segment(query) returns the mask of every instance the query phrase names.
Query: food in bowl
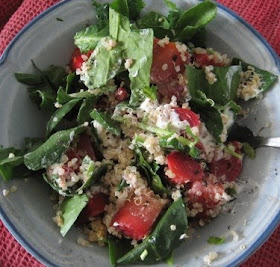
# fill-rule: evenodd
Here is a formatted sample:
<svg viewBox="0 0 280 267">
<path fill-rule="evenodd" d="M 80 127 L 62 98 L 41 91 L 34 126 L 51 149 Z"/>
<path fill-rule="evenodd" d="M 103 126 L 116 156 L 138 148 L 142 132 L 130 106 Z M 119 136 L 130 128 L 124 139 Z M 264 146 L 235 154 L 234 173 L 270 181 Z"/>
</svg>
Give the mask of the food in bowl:
<svg viewBox="0 0 280 267">
<path fill-rule="evenodd" d="M 172 258 L 172 251 L 186 239 L 188 224 L 202 226 L 218 215 L 222 205 L 232 200 L 235 194 L 235 182 L 242 168 L 242 158 L 245 153 L 253 157 L 255 153 L 249 143 L 233 138 L 233 126 L 243 109 L 237 103 L 238 99 L 249 100 L 259 96 L 272 86 L 277 76 L 237 59 L 231 59 L 203 45 L 204 26 L 216 16 L 216 6 L 212 2 L 206 1 L 186 11 L 180 11 L 171 1 L 165 1 L 171 9 L 167 18 L 153 11 L 139 18 L 144 2 L 119 1 L 104 5 L 94 2 L 99 22 L 77 33 L 74 41 L 77 47 L 72 56 L 70 64 L 66 69 L 54 66 L 42 71 L 33 63 L 37 74 L 15 74 L 18 81 L 28 85 L 31 99 L 45 112 L 53 112 L 47 125 L 46 138 L 27 138 L 25 149 L 2 148 L 0 170 L 3 178 L 7 180 L 17 176 L 39 175 L 49 184 L 55 193 L 53 197 L 58 205 L 54 219 L 64 237 L 74 224 L 82 227 L 89 241 L 97 242 L 101 245 L 108 244 L 111 263 L 116 264 L 154 263 Z M 78 240 L 83 245 L 89 244 L 84 240 Z"/>
</svg>

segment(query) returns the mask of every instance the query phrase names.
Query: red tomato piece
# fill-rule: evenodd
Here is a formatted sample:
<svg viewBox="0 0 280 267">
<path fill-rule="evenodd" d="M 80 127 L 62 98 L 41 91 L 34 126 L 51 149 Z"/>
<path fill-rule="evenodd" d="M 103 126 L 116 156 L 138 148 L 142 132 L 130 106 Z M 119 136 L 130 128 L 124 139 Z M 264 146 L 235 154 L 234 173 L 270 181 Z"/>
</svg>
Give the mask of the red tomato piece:
<svg viewBox="0 0 280 267">
<path fill-rule="evenodd" d="M 181 53 L 178 50 L 174 42 L 170 42 L 166 44 L 162 47 L 163 46 L 158 45 L 159 39 L 154 38 L 153 55 L 153 60 L 151 70 L 151 83 L 156 84 L 162 84 L 167 83 L 176 78 L 178 73 L 183 73 L 185 69 L 185 64 L 189 63 L 189 53 L 185 52 L 182 59 Z"/>
<path fill-rule="evenodd" d="M 129 98 L 129 94 L 127 90 L 125 89 L 126 88 L 120 87 L 116 90 L 115 95 L 115 99 L 119 101 L 123 101 Z"/>
<path fill-rule="evenodd" d="M 138 240 L 142 239 L 147 236 L 150 232 L 155 221 L 159 215 L 162 209 L 165 204 L 165 202 L 157 198 L 153 195 L 149 194 L 145 194 L 139 197 L 134 195 L 131 199 L 124 204 L 115 215 L 111 223 L 111 225 L 121 232 L 125 235 L 133 239 Z"/>
<path fill-rule="evenodd" d="M 158 85 L 158 89 L 159 93 L 163 96 L 171 99 L 171 98 L 173 95 L 177 97 L 177 99 L 181 98 L 182 94 L 184 91 L 184 85 L 179 84 L 177 80 L 172 80 L 172 81 L 167 83 L 161 84 Z"/>
<path fill-rule="evenodd" d="M 206 186 L 201 182 L 203 181 L 196 181 L 191 184 L 190 190 L 189 188 L 188 193 L 188 207 L 192 213 L 192 209 L 196 210 L 195 214 L 190 214 L 193 217 L 205 218 L 210 217 L 215 217 L 216 214 L 213 213 L 213 209 L 217 206 L 218 206 L 226 202 L 222 197 L 225 192 L 223 186 L 220 184 L 210 184 Z"/>
<path fill-rule="evenodd" d="M 83 62 L 85 62 L 85 59 L 84 61 L 83 56 L 87 56 L 85 57 L 89 58 L 92 52 L 93 51 L 87 51 L 89 52 L 85 53 L 82 54 L 79 48 L 76 48 L 73 53 L 71 58 L 71 62 L 70 64 L 72 71 L 74 71 L 82 66 Z"/>
<path fill-rule="evenodd" d="M 193 54 L 194 59 L 196 63 L 202 67 L 212 65 L 212 66 L 223 67 L 228 65 L 220 62 L 216 62 L 212 57 L 211 59 L 211 55 L 207 53 L 203 53 L 205 54 Z"/>
<path fill-rule="evenodd" d="M 242 167 L 242 160 L 234 156 L 232 156 L 228 159 L 224 158 L 217 161 L 213 160 L 210 164 L 210 172 L 212 172 L 217 178 L 224 179 L 227 181 L 235 181 L 239 175 L 241 171 Z M 235 148 L 235 152 L 241 155 L 241 151 L 239 147 L 239 143 L 237 142 L 233 142 L 231 143 Z"/>
<path fill-rule="evenodd" d="M 84 224 L 88 222 L 90 217 L 94 217 L 99 215 L 103 213 L 105 209 L 105 207 L 109 202 L 108 195 L 105 194 L 100 192 L 93 195 L 92 198 L 90 198 L 86 206 L 82 211 L 79 216 L 77 220 L 77 224 Z"/>
<path fill-rule="evenodd" d="M 204 173 L 199 163 L 189 156 L 177 151 L 170 153 L 167 157 L 167 161 L 168 167 L 172 172 L 175 176 L 174 178 L 170 178 L 171 181 L 176 184 L 184 184 L 190 182 L 191 182 L 203 179 Z"/>
<path fill-rule="evenodd" d="M 183 108 L 177 107 L 179 108 L 174 108 L 176 112 L 177 113 L 178 113 L 180 120 L 184 120 L 188 121 L 191 127 L 198 126 L 200 125 L 200 120 L 198 115 L 189 109 Z"/>
<path fill-rule="evenodd" d="M 83 152 L 87 155 L 94 161 L 96 161 L 96 155 L 94 151 L 91 139 L 89 135 L 85 133 L 84 133 L 79 136 L 79 140 L 76 148 L 77 152 Z"/>
</svg>

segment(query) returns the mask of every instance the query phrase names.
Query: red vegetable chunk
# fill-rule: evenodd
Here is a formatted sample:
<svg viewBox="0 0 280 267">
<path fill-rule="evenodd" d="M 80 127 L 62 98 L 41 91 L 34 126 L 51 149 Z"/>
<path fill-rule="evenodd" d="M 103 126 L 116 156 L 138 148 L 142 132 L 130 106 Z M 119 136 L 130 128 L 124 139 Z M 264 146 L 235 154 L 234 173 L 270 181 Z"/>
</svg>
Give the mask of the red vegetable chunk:
<svg viewBox="0 0 280 267">
<path fill-rule="evenodd" d="M 189 54 L 186 52 L 181 54 L 178 50 L 174 42 L 170 42 L 161 46 L 157 43 L 161 40 L 154 38 L 153 56 L 153 60 L 151 70 L 151 83 L 156 84 L 162 84 L 167 83 L 176 78 L 178 73 L 183 73 L 185 69 L 185 64 L 189 63 Z"/>
<path fill-rule="evenodd" d="M 73 53 L 71 58 L 71 62 L 70 64 L 72 71 L 74 71 L 79 68 L 81 68 L 82 64 L 86 61 L 84 59 L 86 56 L 86 58 L 90 57 L 90 56 L 92 52 L 92 51 L 87 52 L 82 54 L 79 48 L 76 48 Z"/>
<path fill-rule="evenodd" d="M 239 175 L 241 171 L 242 167 L 242 160 L 234 156 L 232 156 L 228 159 L 223 158 L 217 161 L 212 161 L 210 165 L 210 171 L 218 178 L 228 181 L 235 181 Z M 241 152 L 239 148 L 239 143 L 237 142 L 233 142 L 231 143 L 235 148 L 235 152 L 239 154 L 241 154 Z"/>
<path fill-rule="evenodd" d="M 177 99 L 181 98 L 182 95 L 184 91 L 185 86 L 181 84 L 179 84 L 178 80 L 172 80 L 172 81 L 167 83 L 161 84 L 158 85 L 158 90 L 160 94 L 164 97 L 166 97 L 170 99 L 173 95 L 177 97 Z"/>
<path fill-rule="evenodd" d="M 109 202 L 108 196 L 105 194 L 100 192 L 93 195 L 93 197 L 89 199 L 89 201 L 87 205 L 83 210 L 79 216 L 77 220 L 77 224 L 84 224 L 88 222 L 90 217 L 94 217 L 99 215 L 103 213 L 105 208 L 105 207 Z"/>
<path fill-rule="evenodd" d="M 167 157 L 168 168 L 170 169 L 175 176 L 174 178 L 170 178 L 171 182 L 175 183 L 176 184 L 183 184 L 194 181 L 200 180 L 203 178 L 204 174 L 202 169 L 199 163 L 189 156 L 177 151 L 170 153 Z"/>
<path fill-rule="evenodd" d="M 119 101 L 123 101 L 129 98 L 129 94 L 127 90 L 128 89 L 122 88 L 124 87 L 120 87 L 116 90 L 115 95 L 115 99 Z"/>
<path fill-rule="evenodd" d="M 166 202 L 157 198 L 152 194 L 146 194 L 136 197 L 135 195 L 128 201 L 124 205 L 116 214 L 110 224 L 125 235 L 133 239 L 138 240 L 142 239 L 149 234 L 155 221 L 159 215 L 162 209 Z"/>
<path fill-rule="evenodd" d="M 188 121 L 191 127 L 198 126 L 200 125 L 200 120 L 198 115 L 189 109 L 183 108 L 177 107 L 179 108 L 174 108 L 176 112 L 177 113 L 178 113 L 180 120 L 184 121 L 184 120 Z"/>
<path fill-rule="evenodd" d="M 87 155 L 94 161 L 96 161 L 96 156 L 93 147 L 91 139 L 89 135 L 84 133 L 79 136 L 79 141 L 77 145 L 76 150 L 83 153 L 83 152 Z"/>
<path fill-rule="evenodd" d="M 227 66 L 227 64 L 220 62 L 215 61 L 213 57 L 211 57 L 211 55 L 207 53 L 203 53 L 205 54 L 193 54 L 194 59 L 197 64 L 202 67 L 212 65 L 212 66 L 223 67 Z"/>
</svg>

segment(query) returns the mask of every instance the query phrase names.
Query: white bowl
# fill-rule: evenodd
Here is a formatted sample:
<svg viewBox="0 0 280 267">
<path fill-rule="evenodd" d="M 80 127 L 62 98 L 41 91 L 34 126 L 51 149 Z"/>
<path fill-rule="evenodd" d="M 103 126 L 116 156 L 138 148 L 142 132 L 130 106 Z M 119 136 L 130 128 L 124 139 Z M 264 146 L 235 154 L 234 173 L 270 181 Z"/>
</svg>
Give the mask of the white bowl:
<svg viewBox="0 0 280 267">
<path fill-rule="evenodd" d="M 68 62 L 74 47 L 73 42 L 73 37 L 76 31 L 82 29 L 85 25 L 94 21 L 94 13 L 89 0 L 65 0 L 53 6 L 30 22 L 16 37 L 5 51 L 0 61 L 0 126 L 0 144 L 7 146 L 15 145 L 20 147 L 24 136 L 39 136 L 43 134 L 46 119 L 29 100 L 25 87 L 17 82 L 13 74 L 15 72 L 32 72 L 31 59 L 35 61 L 39 67 L 45 67 L 51 64 L 64 65 Z M 212 266 L 234 266 L 239 264 L 252 254 L 268 237 L 278 224 L 280 217 L 280 173 L 277 175 L 280 170 L 280 150 L 271 148 L 259 148 L 255 160 L 245 159 L 244 166 L 240 179 L 241 189 L 237 200 L 231 203 L 235 212 L 222 214 L 208 225 L 196 231 L 191 239 L 175 251 L 175 265 L 186 266 L 204 266 L 203 256 L 212 251 L 218 252 L 219 257 L 213 262 Z M 94 245 L 90 247 L 83 247 L 77 244 L 76 239 L 82 235 L 81 230 L 73 228 L 64 239 L 59 235 L 59 230 L 52 221 L 53 211 L 49 197 L 50 190 L 43 180 L 32 179 L 27 183 L 22 180 L 16 179 L 6 183 L 0 181 L 1 191 L 14 185 L 18 186 L 18 191 L 5 197 L 0 193 L 1 209 L 0 207 L 1 219 L 18 241 L 34 256 L 45 265 L 52 266 L 109 266 L 108 254 L 106 249 Z M 218 13 L 216 19 L 208 26 L 209 36 L 209 46 L 215 48 L 232 56 L 238 56 L 251 63 L 279 75 L 280 71 L 280 62 L 278 57 L 265 40 L 248 24 L 231 11 L 218 4 Z M 280 136 L 279 118 L 280 114 L 280 85 L 279 81 L 262 100 L 250 102 L 251 111 L 250 116 L 243 121 L 257 133 L 263 126 L 269 126 L 260 132 L 265 136 Z M 164 13 L 168 12 L 163 2 L 149 0 L 146 11 L 152 9 Z M 218 246 L 207 244 L 208 236 L 223 236 L 227 238 L 225 244 Z M 185 8 L 198 1 L 180 1 L 175 1 L 180 7 Z M 228 226 L 239 234 L 239 241 L 233 241 Z M 163 263 L 156 266 L 167 266 Z M 57 17 L 64 20 L 58 22 Z"/>
</svg>

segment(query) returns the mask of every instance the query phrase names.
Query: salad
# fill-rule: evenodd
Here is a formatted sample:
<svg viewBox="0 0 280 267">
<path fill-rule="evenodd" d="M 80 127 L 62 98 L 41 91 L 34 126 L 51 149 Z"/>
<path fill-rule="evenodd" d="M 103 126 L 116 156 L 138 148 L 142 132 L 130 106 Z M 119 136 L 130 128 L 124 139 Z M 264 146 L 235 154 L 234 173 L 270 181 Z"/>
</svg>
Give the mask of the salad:
<svg viewBox="0 0 280 267">
<path fill-rule="evenodd" d="M 108 247 L 111 265 L 137 264 L 152 264 L 162 261 L 173 262 L 173 251 L 187 239 L 188 229 L 193 226 L 203 226 L 215 218 L 221 211 L 222 206 L 236 197 L 237 189 L 236 181 L 242 169 L 242 161 L 245 154 L 254 159 L 253 141 L 255 137 L 248 128 L 238 125 L 237 119 L 246 113 L 242 108 L 242 102 L 261 97 L 276 82 L 277 76 L 236 58 L 231 58 L 205 46 L 206 31 L 205 26 L 216 17 L 217 8 L 213 2 L 205 1 L 187 10 L 181 10 L 170 0 L 163 0 L 170 10 L 167 17 L 153 11 L 139 16 L 146 3 L 141 0 L 115 0 L 111 3 L 103 4 L 92 1 L 97 17 L 97 23 L 77 32 L 74 38 L 75 48 L 67 68 L 53 65 L 42 70 L 32 61 L 35 70 L 33 74 L 15 73 L 16 80 L 26 85 L 31 100 L 44 112 L 49 113 L 50 118 L 46 125 L 46 134 L 44 138 L 25 138 L 23 149 L 0 147 L 0 172 L 3 179 L 7 181 L 15 177 L 34 177 L 45 180 L 51 189 L 55 210 L 54 220 L 64 237 L 73 225 L 83 228 L 86 237 L 77 241 L 82 245 L 89 245 L 91 241 Z M 221 243 L 222 239 L 213 237 L 211 241 Z"/>
</svg>

